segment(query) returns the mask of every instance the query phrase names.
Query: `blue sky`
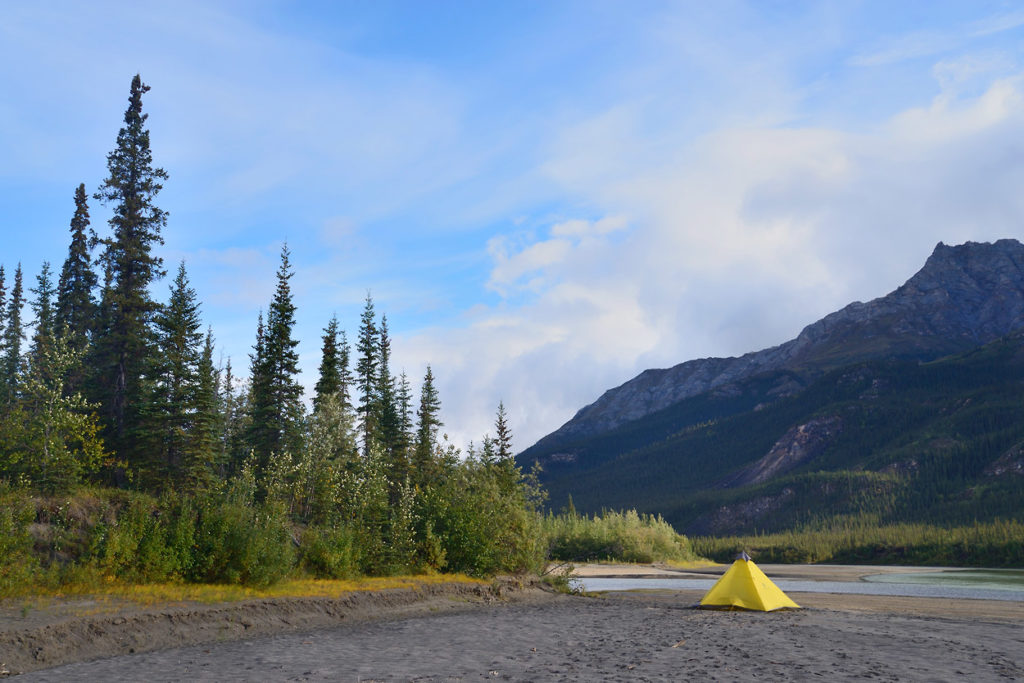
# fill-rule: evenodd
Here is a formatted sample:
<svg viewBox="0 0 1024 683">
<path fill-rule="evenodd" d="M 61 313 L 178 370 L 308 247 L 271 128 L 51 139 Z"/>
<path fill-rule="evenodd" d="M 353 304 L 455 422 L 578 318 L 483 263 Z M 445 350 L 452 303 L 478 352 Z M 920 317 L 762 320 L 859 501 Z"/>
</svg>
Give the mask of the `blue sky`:
<svg viewBox="0 0 1024 683">
<path fill-rule="evenodd" d="M 526 447 L 607 390 L 649 367 L 664 367 L 696 357 L 735 355 L 783 342 L 826 312 L 894 290 L 920 266 L 935 244 L 1022 236 L 1024 204 L 1024 2 L 524 2 L 0 2 L 0 227 L 8 272 L 20 261 L 33 279 L 45 259 L 58 270 L 66 251 L 73 190 L 82 181 L 92 193 L 103 179 L 135 72 L 153 88 L 145 97 L 155 161 L 171 175 L 157 203 L 171 213 L 161 254 L 170 270 L 183 258 L 223 357 L 245 371 L 259 311 L 270 301 L 281 244 L 287 239 L 298 272 L 294 279 L 303 380 L 315 383 L 321 330 L 334 313 L 353 337 L 367 289 L 388 318 L 395 340 L 394 363 L 417 383 L 429 361 L 438 377 L 447 431 L 460 444 L 490 431 L 497 402 L 505 400 L 519 447 Z M 93 226 L 103 231 L 109 211 L 92 201 Z M 154 289 L 165 300 L 169 278 Z"/>
</svg>

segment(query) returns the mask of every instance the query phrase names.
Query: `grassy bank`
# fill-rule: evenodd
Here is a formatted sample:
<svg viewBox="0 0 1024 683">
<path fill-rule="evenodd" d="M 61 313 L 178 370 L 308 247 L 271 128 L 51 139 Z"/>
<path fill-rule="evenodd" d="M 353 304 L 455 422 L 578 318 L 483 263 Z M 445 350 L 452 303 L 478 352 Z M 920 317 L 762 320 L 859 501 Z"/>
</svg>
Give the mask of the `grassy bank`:
<svg viewBox="0 0 1024 683">
<path fill-rule="evenodd" d="M 947 528 L 923 524 L 903 524 L 876 526 L 870 519 L 850 522 L 838 521 L 819 528 L 807 528 L 770 534 L 726 537 L 696 537 L 691 540 L 696 553 L 717 561 L 730 561 L 739 550 L 745 550 L 759 562 L 797 563 L 884 564 L 995 567 L 1024 567 L 1024 524 L 1017 521 L 997 521 Z"/>
<path fill-rule="evenodd" d="M 688 538 L 678 533 L 659 516 L 638 514 L 634 509 L 622 512 L 606 511 L 599 515 L 580 515 L 571 509 L 558 515 L 549 514 L 544 518 L 542 529 L 551 559 L 572 562 L 595 561 L 618 561 L 644 563 L 677 561 L 685 562 L 698 560 Z"/>
</svg>

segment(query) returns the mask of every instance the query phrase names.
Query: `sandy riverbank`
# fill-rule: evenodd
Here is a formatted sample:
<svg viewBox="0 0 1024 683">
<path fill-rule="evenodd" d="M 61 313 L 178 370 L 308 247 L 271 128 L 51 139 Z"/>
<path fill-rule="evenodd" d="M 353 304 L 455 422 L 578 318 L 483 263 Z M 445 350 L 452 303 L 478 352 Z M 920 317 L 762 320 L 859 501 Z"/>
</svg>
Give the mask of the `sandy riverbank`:
<svg viewBox="0 0 1024 683">
<path fill-rule="evenodd" d="M 475 680 L 552 681 L 567 680 L 808 680 L 866 678 L 886 680 L 1004 680 L 1024 677 L 1024 603 L 797 593 L 792 596 L 808 609 L 778 613 L 712 612 L 689 609 L 701 597 L 697 591 L 636 592 L 588 598 L 549 595 L 533 589 L 508 592 L 502 597 L 439 591 L 434 595 L 367 597 L 345 617 L 323 613 L 320 620 L 297 616 L 316 610 L 286 601 L 267 601 L 247 607 L 249 614 L 264 615 L 246 628 L 230 613 L 213 613 L 183 626 L 196 645 L 67 665 L 26 675 L 24 680 L 229 680 L 452 681 Z M 789 572 L 814 574 L 825 580 L 853 580 L 864 568 L 787 567 Z M 141 642 L 157 623 L 182 619 L 166 614 L 133 624 Z M 218 627 L 237 640 L 218 643 Z M 649 570 L 627 566 L 629 576 Z M 249 637 L 252 628 L 257 635 L 279 630 L 285 633 Z M 0 653 L 11 643 L 0 640 Z"/>
</svg>

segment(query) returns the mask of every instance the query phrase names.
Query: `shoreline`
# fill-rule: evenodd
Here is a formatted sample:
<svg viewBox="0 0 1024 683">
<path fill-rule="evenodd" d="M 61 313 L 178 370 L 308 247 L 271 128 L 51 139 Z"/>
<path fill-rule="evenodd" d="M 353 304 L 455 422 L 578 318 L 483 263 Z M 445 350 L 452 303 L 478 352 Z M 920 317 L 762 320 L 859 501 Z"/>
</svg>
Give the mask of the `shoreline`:
<svg viewBox="0 0 1024 683">
<path fill-rule="evenodd" d="M 123 599 L 94 599 L 87 595 L 70 599 L 48 599 L 43 608 L 19 609 L 17 600 L 7 600 L 0 608 L 0 677 L 99 659 L 211 643 L 220 643 L 383 620 L 466 611 L 494 604 L 527 604 L 556 598 L 537 580 L 500 577 L 488 585 L 472 582 L 429 583 L 412 587 L 347 592 L 337 597 L 272 597 L 210 604 L 183 602 L 146 605 Z"/>
<path fill-rule="evenodd" d="M 88 598 L 61 601 L 21 618 L 14 603 L 0 608 L 0 676 L 30 671 L 31 681 L 128 677 L 213 680 L 234 676 L 248 667 L 255 647 L 268 666 L 286 666 L 297 647 L 314 660 L 343 650 L 359 676 L 401 680 L 424 674 L 518 671 L 506 680 L 541 680 L 597 676 L 610 662 L 601 650 L 580 658 L 591 642 L 613 643 L 622 657 L 650 664 L 648 675 L 653 680 L 677 680 L 681 670 L 657 668 L 672 661 L 690 676 L 746 681 L 746 673 L 731 666 L 730 653 L 747 646 L 746 638 L 776 652 L 775 659 L 806 673 L 815 660 L 843 675 L 847 657 L 871 662 L 864 675 L 877 675 L 905 665 L 904 654 L 921 650 L 917 661 L 937 676 L 904 670 L 908 677 L 956 680 L 961 670 L 983 679 L 996 677 L 969 653 L 979 646 L 1005 671 L 1024 678 L 1017 631 L 1024 622 L 1023 602 L 791 592 L 803 609 L 765 614 L 744 612 L 715 613 L 691 609 L 704 591 L 657 589 L 579 597 L 554 593 L 538 581 L 505 577 L 489 585 L 456 582 L 352 593 L 330 598 L 268 598 L 216 604 L 105 605 L 103 613 L 89 614 Z M 928 568 L 821 565 L 761 565 L 769 576 L 853 582 L 869 574 L 920 572 Z M 582 565 L 576 569 L 588 576 L 664 576 L 709 578 L 728 566 L 684 567 L 621 565 Z M 385 658 L 372 647 L 357 647 L 368 634 L 407 632 L 423 642 L 403 640 L 395 648 L 413 647 L 422 659 Z M 718 641 L 707 641 L 708 669 L 698 657 L 676 662 L 678 642 L 703 642 L 693 634 L 717 635 Z M 352 671 L 326 660 L 323 679 L 353 679 Z M 811 653 L 817 631 L 831 634 L 828 653 Z M 499 650 L 507 654 L 484 672 L 473 668 Z M 856 645 L 865 633 L 885 633 L 887 638 L 868 646 Z M 947 644 L 955 638 L 959 649 L 931 643 L 935 629 Z M 257 678 L 281 678 L 270 669 L 250 672 Z M 890 642 L 900 646 L 883 657 Z M 662 648 L 670 633 L 675 640 Z"/>
</svg>

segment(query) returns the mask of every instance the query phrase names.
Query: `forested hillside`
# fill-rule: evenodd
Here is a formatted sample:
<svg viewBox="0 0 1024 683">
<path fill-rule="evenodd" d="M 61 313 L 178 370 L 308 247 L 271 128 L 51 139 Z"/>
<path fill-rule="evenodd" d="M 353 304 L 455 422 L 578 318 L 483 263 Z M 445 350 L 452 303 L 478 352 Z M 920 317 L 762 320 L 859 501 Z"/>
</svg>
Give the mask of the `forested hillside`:
<svg viewBox="0 0 1024 683">
<path fill-rule="evenodd" d="M 729 396 L 704 394 L 625 426 L 590 444 L 586 461 L 561 464 L 549 461 L 546 476 L 554 508 L 570 499 L 579 510 L 634 506 L 643 511 L 661 513 L 682 531 L 715 535 L 781 530 L 848 519 L 868 520 L 873 524 L 920 522 L 945 525 L 968 524 L 978 520 L 1019 519 L 1024 506 L 1024 424 L 1020 398 L 1024 389 L 1024 335 L 1014 334 L 968 353 L 927 363 L 905 360 L 883 360 L 852 364 L 829 372 L 792 396 L 756 404 L 764 386 L 779 382 L 776 373 L 750 379 Z M 641 432 L 652 440 L 640 448 L 621 449 Z M 672 425 L 690 425 L 674 432 Z"/>
<path fill-rule="evenodd" d="M 43 262 L 30 283 L 21 265 L 0 264 L 0 574 L 4 588 L 45 577 L 58 582 L 74 571 L 139 580 L 167 579 L 269 583 L 297 568 L 320 577 L 439 569 L 481 574 L 535 567 L 542 559 L 535 511 L 541 492 L 516 468 L 503 406 L 498 406 L 494 438 L 484 437 L 480 448 L 464 455 L 440 436 L 442 406 L 429 365 L 416 398 L 409 377 L 394 374 L 387 317 L 378 313 L 369 294 L 351 344 L 338 319 L 325 320 L 319 376 L 309 411 L 300 385 L 289 250 L 282 247 L 273 297 L 253 324 L 253 342 L 247 369 L 217 364 L 215 331 L 203 322 L 201 298 L 189 282 L 187 263 L 165 264 L 160 251 L 169 220 L 157 199 L 169 175 L 153 161 L 142 98 L 149 89 L 136 75 L 115 147 L 107 156 L 108 174 L 91 196 L 84 183 L 75 188 L 67 258 L 58 270 Z M 90 201 L 107 207 L 112 215 L 106 228 L 90 223 Z M 166 299 L 153 298 L 166 282 Z"/>
</svg>

